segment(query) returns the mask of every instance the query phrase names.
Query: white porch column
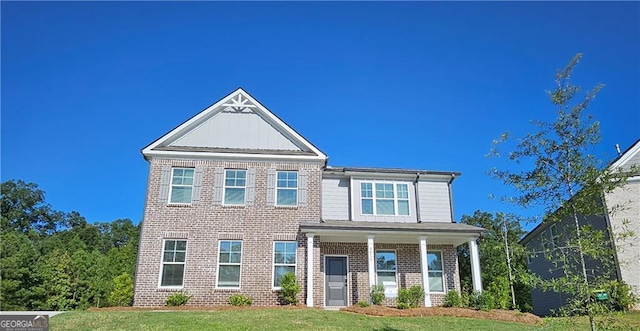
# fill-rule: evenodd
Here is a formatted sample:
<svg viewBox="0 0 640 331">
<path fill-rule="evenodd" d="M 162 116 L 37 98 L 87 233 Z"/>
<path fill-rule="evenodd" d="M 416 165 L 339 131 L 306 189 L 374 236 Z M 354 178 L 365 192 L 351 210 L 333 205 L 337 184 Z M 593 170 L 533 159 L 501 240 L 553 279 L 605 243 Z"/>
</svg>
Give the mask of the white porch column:
<svg viewBox="0 0 640 331">
<path fill-rule="evenodd" d="M 314 253 L 313 255 L 314 247 L 314 233 L 306 233 L 307 239 L 307 294 L 306 303 L 308 307 L 313 307 L 313 295 L 314 281 L 313 277 L 314 267 Z"/>
<path fill-rule="evenodd" d="M 421 270 L 422 276 L 422 283 L 425 294 L 424 299 L 424 303 L 425 307 L 431 307 L 432 305 L 430 297 L 428 270 L 427 245 L 427 236 L 420 236 L 420 245 L 419 243 L 420 251 Z"/>
<path fill-rule="evenodd" d="M 477 238 L 472 238 L 469 240 L 470 258 L 471 265 L 472 283 L 474 292 L 482 292 L 482 287 L 481 272 L 479 254 L 478 246 L 477 242 Z"/>
<path fill-rule="evenodd" d="M 368 265 L 369 281 L 369 292 L 371 287 L 376 284 L 376 262 L 375 258 L 374 239 L 374 235 L 368 235 L 367 238 Z"/>
</svg>

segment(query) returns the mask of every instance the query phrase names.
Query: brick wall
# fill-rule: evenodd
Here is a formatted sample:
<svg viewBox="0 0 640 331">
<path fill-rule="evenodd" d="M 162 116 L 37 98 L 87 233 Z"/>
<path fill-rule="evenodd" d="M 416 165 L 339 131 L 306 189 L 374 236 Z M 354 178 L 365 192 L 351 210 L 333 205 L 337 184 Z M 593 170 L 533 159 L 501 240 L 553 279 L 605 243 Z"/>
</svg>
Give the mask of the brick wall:
<svg viewBox="0 0 640 331">
<path fill-rule="evenodd" d="M 367 255 L 367 243 L 319 243 L 319 251 L 314 252 L 315 261 L 316 265 L 314 275 L 315 282 L 314 287 L 314 306 L 324 306 L 324 260 L 326 255 L 348 255 L 348 286 L 349 304 L 354 304 L 360 301 L 370 301 L 370 296 Z M 415 285 L 422 285 L 421 269 L 419 248 L 419 244 L 385 244 L 379 243 L 374 246 L 376 250 L 381 249 L 395 250 L 397 261 L 397 278 L 399 288 L 408 287 Z M 443 253 L 445 292 L 452 289 L 460 292 L 460 282 L 456 249 L 450 245 L 427 245 L 428 250 L 439 250 Z M 433 305 L 441 305 L 445 294 L 433 293 L 429 295 Z M 395 307 L 395 299 L 387 298 L 383 304 Z"/>
<path fill-rule="evenodd" d="M 277 240 L 298 240 L 296 276 L 301 280 L 306 278 L 306 238 L 299 233 L 299 222 L 305 220 L 320 220 L 320 199 L 321 165 L 312 163 L 242 162 L 227 162 L 207 160 L 185 160 L 153 159 L 150 164 L 150 170 L 138 258 L 134 296 L 134 306 L 153 306 L 164 305 L 167 296 L 176 290 L 159 289 L 159 278 L 161 266 L 163 239 L 187 239 L 186 263 L 183 289 L 193 296 L 188 305 L 213 305 L 226 304 L 229 296 L 237 293 L 253 296 L 255 306 L 277 305 L 277 293 L 272 290 L 273 256 L 273 242 Z M 163 166 L 167 164 L 176 167 L 190 167 L 201 166 L 204 170 L 200 202 L 190 205 L 170 205 L 165 201 L 158 200 Z M 247 169 L 252 168 L 256 169 L 254 205 L 238 207 L 213 205 L 215 167 Z M 298 170 L 307 169 L 307 206 L 293 208 L 266 206 L 267 171 L 270 167 L 279 170 Z M 215 289 L 218 252 L 218 240 L 239 239 L 243 240 L 240 289 Z M 304 302 L 305 290 L 304 286 L 299 299 Z"/>
</svg>

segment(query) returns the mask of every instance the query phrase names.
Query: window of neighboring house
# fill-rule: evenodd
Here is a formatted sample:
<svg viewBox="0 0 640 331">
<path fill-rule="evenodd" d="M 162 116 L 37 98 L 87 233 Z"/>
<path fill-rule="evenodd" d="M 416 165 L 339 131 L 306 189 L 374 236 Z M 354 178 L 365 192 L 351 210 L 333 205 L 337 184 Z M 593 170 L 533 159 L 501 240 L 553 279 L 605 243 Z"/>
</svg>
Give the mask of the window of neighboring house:
<svg viewBox="0 0 640 331">
<path fill-rule="evenodd" d="M 291 242 L 275 241 L 274 244 L 274 257 L 273 286 L 278 289 L 280 285 L 281 278 L 285 273 L 290 272 L 295 274 L 296 264 L 296 256 L 297 242 Z"/>
<path fill-rule="evenodd" d="M 241 263 L 242 251 L 242 241 L 225 241 L 219 241 L 219 252 L 218 267 L 217 288 L 239 288 L 240 286 Z"/>
<path fill-rule="evenodd" d="M 408 185 L 403 183 L 385 183 L 361 182 L 361 211 L 363 215 L 409 215 L 409 200 Z"/>
<path fill-rule="evenodd" d="M 541 240 L 543 249 L 546 256 L 547 251 L 553 249 L 553 245 L 550 234 L 551 233 L 546 230 L 541 233 Z"/>
<path fill-rule="evenodd" d="M 295 171 L 277 171 L 277 194 L 276 205 L 281 206 L 297 206 L 298 181 L 298 173 Z"/>
<path fill-rule="evenodd" d="M 396 268 L 396 252 L 392 250 L 377 250 L 376 253 L 376 262 L 377 284 L 386 286 L 397 287 Z"/>
<path fill-rule="evenodd" d="M 430 292 L 444 292 L 444 277 L 443 268 L 442 251 L 428 251 L 427 256 L 428 269 L 429 289 Z"/>
<path fill-rule="evenodd" d="M 193 185 L 194 173 L 194 168 L 173 168 L 172 171 L 171 189 L 170 198 L 170 203 L 191 203 Z"/>
<path fill-rule="evenodd" d="M 244 205 L 245 201 L 246 175 L 246 170 L 225 170 L 224 195 L 224 205 Z"/>
<path fill-rule="evenodd" d="M 182 287 L 183 285 L 185 265 L 186 250 L 187 240 L 168 240 L 164 240 L 164 244 L 161 275 L 160 286 L 163 287 Z"/>
<path fill-rule="evenodd" d="M 551 244 L 554 248 L 558 246 L 559 244 L 559 235 L 557 231 L 556 224 L 552 224 L 550 227 Z"/>
</svg>

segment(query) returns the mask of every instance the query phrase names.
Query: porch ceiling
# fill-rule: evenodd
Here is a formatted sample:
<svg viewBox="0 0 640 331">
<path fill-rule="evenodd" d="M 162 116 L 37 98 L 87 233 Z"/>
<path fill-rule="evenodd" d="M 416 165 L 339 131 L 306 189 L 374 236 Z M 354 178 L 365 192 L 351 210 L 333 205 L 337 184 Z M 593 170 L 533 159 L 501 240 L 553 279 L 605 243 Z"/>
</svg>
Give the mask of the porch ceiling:
<svg viewBox="0 0 640 331">
<path fill-rule="evenodd" d="M 344 242 L 367 243 L 367 235 L 374 235 L 375 243 L 395 243 L 418 244 L 420 236 L 426 236 L 429 244 L 458 246 L 468 241 L 472 238 L 476 238 L 486 231 L 485 229 L 465 224 L 455 223 L 438 223 L 434 222 L 412 223 L 365 222 L 359 221 L 332 221 L 328 220 L 323 222 L 304 222 L 300 224 L 300 228 L 303 233 L 312 233 L 319 236 L 320 242 Z"/>
</svg>

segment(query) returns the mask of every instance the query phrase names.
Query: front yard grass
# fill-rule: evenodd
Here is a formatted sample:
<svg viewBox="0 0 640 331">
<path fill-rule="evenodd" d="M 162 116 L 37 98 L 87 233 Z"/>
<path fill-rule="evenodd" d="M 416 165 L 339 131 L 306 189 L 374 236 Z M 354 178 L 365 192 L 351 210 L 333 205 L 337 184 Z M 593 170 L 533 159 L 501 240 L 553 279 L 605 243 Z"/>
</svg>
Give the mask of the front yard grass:
<svg viewBox="0 0 640 331">
<path fill-rule="evenodd" d="M 182 311 L 157 312 L 153 311 L 122 311 L 118 312 L 106 311 L 79 311 L 69 312 L 52 317 L 50 321 L 51 330 L 186 330 L 190 331 L 201 330 L 377 330 L 381 331 L 408 330 L 494 330 L 499 331 L 540 330 L 540 327 L 524 324 L 465 318 L 445 317 L 373 317 L 338 311 L 329 311 L 318 309 L 288 309 L 267 308 L 247 310 Z"/>
</svg>

